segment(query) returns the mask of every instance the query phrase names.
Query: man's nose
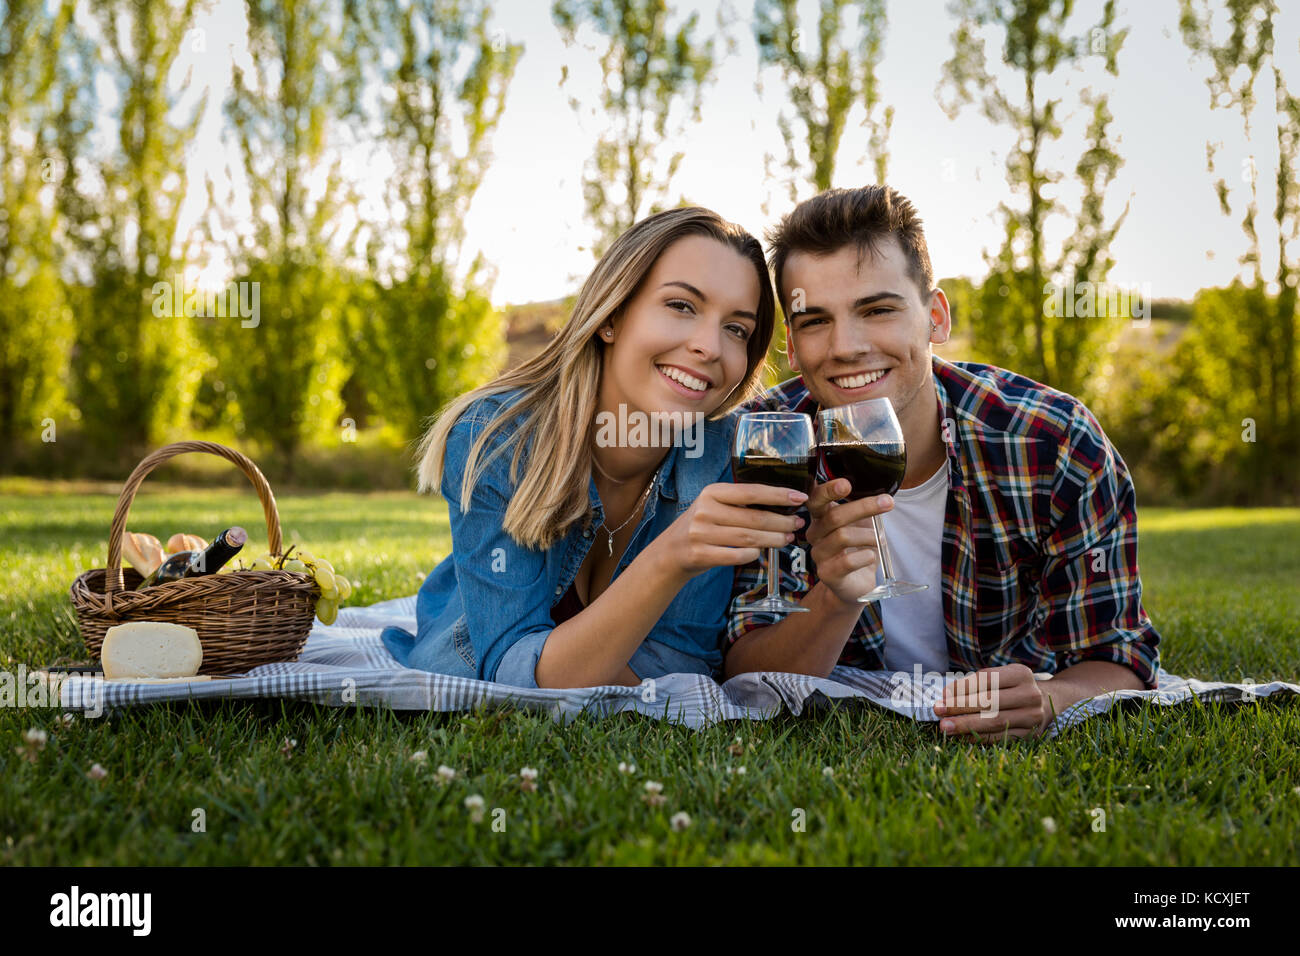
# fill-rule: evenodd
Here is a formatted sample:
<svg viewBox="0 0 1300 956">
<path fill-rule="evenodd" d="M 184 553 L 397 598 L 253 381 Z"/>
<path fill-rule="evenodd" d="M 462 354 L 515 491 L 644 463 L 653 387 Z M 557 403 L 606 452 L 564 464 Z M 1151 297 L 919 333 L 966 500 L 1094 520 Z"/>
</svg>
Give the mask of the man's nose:
<svg viewBox="0 0 1300 956">
<path fill-rule="evenodd" d="M 872 346 L 867 335 L 860 328 L 857 322 L 832 322 L 830 349 L 831 357 L 842 361 L 852 361 L 872 350 Z"/>
</svg>

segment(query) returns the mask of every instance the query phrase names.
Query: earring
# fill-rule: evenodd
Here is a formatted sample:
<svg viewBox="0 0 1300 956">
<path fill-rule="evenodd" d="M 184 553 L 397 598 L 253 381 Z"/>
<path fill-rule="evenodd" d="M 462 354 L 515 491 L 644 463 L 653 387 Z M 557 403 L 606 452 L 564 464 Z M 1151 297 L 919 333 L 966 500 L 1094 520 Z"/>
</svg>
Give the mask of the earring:
<svg viewBox="0 0 1300 956">
<path fill-rule="evenodd" d="M 605 328 L 602 332 L 603 337 L 607 340 L 611 339 L 613 335 L 613 330 L 609 328 Z"/>
</svg>

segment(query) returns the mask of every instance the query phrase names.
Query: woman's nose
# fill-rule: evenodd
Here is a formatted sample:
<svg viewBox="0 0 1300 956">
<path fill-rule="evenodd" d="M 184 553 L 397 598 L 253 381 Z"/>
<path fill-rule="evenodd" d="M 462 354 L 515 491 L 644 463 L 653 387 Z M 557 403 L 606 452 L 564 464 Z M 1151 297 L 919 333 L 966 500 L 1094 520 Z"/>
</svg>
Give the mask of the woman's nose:
<svg viewBox="0 0 1300 956">
<path fill-rule="evenodd" d="M 721 355 L 721 337 L 723 333 L 720 323 L 701 322 L 696 330 L 689 344 L 690 349 L 705 359 L 712 360 Z"/>
</svg>

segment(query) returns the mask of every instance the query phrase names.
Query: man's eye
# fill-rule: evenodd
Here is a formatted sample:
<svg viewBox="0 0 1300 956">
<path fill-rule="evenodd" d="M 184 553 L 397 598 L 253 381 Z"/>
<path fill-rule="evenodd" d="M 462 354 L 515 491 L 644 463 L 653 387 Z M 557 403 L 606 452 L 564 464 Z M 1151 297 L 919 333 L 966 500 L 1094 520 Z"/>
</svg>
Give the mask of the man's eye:
<svg viewBox="0 0 1300 956">
<path fill-rule="evenodd" d="M 797 328 L 802 329 L 807 328 L 811 326 L 826 321 L 819 317 L 810 317 L 801 322 L 797 326 Z"/>
</svg>

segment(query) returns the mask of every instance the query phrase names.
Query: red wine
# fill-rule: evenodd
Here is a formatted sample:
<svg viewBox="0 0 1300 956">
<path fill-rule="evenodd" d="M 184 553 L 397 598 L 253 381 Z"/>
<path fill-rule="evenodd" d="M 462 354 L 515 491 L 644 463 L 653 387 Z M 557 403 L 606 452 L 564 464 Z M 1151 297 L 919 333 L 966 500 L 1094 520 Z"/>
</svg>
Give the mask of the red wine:
<svg viewBox="0 0 1300 956">
<path fill-rule="evenodd" d="M 881 494 L 894 494 L 900 486 L 906 470 L 905 444 L 901 442 L 847 442 L 820 445 L 820 449 L 825 459 L 828 474 L 833 478 L 846 478 L 852 486 L 847 498 L 853 500 Z"/>
<path fill-rule="evenodd" d="M 811 456 L 785 459 L 751 455 L 740 457 L 732 456 L 733 481 L 737 483 L 754 483 L 787 488 L 809 494 L 814 480 L 816 458 Z M 794 515 L 801 505 L 790 504 L 786 506 L 758 505 L 753 506 L 772 512 L 787 515 Z"/>
<path fill-rule="evenodd" d="M 237 526 L 222 531 L 204 551 L 185 550 L 169 555 L 150 576 L 141 583 L 139 589 L 188 577 L 196 577 L 214 573 L 226 564 L 243 546 L 247 539 L 247 532 L 242 528 Z"/>
</svg>

